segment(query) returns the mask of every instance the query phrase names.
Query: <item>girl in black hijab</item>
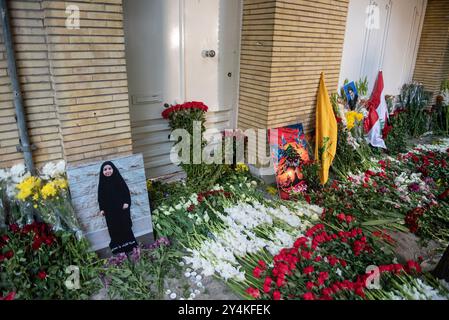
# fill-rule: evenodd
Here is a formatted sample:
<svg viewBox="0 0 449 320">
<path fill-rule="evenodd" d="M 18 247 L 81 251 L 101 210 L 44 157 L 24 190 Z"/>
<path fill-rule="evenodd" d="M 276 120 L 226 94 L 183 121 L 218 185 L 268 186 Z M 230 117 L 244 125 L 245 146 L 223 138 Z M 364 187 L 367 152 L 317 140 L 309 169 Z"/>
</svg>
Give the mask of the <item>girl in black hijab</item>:
<svg viewBox="0 0 449 320">
<path fill-rule="evenodd" d="M 113 163 L 108 161 L 102 164 L 100 174 L 98 193 L 98 201 L 101 213 L 106 218 L 109 234 L 111 239 L 110 246 L 111 250 L 114 255 L 121 253 L 129 253 L 138 245 L 132 230 L 132 223 L 130 211 L 131 203 L 131 199 L 129 189 L 126 183 L 122 177 L 119 171 Z"/>
</svg>

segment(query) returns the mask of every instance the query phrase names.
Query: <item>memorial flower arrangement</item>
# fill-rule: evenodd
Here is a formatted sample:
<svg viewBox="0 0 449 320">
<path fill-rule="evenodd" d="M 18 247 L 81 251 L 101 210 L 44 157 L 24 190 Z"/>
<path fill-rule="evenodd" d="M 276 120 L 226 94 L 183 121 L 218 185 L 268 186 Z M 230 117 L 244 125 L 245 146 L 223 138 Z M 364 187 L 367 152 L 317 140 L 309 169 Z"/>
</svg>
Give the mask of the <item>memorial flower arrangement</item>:
<svg viewBox="0 0 449 320">
<path fill-rule="evenodd" d="M 170 242 L 167 238 L 158 238 L 152 245 L 146 246 L 142 246 L 135 248 L 128 258 L 124 253 L 108 259 L 100 270 L 100 276 L 110 299 L 141 300 L 158 299 L 162 299 L 164 295 L 164 278 L 176 272 L 180 272 L 176 262 L 181 254 L 173 249 Z"/>
<path fill-rule="evenodd" d="M 9 170 L 3 170 L 0 173 L 0 183 L 2 190 L 4 190 L 2 199 L 9 202 L 10 214 L 9 223 L 29 224 L 33 222 L 35 217 L 51 225 L 57 230 L 67 230 L 76 233 L 79 239 L 81 236 L 81 231 L 72 206 L 67 181 L 65 175 L 65 162 L 61 161 L 56 163 L 50 162 L 44 165 L 37 176 L 31 176 L 27 171 L 23 164 L 16 165 Z M 6 223 L 6 210 L 0 210 L 4 223 Z"/>
<path fill-rule="evenodd" d="M 179 165 L 184 170 L 187 175 L 187 182 L 193 189 L 200 190 L 204 190 L 213 186 L 216 182 L 224 173 L 226 166 L 219 164 L 204 164 L 201 158 L 203 154 L 203 150 L 206 146 L 207 142 L 204 136 L 206 130 L 205 126 L 206 118 L 205 116 L 208 108 L 203 102 L 187 102 L 186 103 L 168 107 L 162 113 L 162 117 L 168 121 L 171 130 L 184 130 L 190 134 L 190 140 L 188 143 L 188 150 L 179 150 L 178 157 L 183 152 L 189 152 L 187 160 L 185 155 L 179 158 Z M 200 158 L 200 164 L 196 163 L 195 151 L 199 152 Z M 181 137 L 175 142 L 175 146 L 181 142 Z M 195 129 L 195 125 L 199 128 L 198 132 Z M 195 137 L 199 134 L 199 137 Z"/>
<path fill-rule="evenodd" d="M 377 160 L 377 164 L 368 170 L 356 173 L 349 172 L 346 178 L 331 181 L 328 185 L 321 189 L 309 189 L 301 198 L 325 208 L 323 219 L 330 222 L 336 222 L 340 214 L 352 215 L 360 223 L 363 229 L 368 232 L 379 232 L 387 229 L 405 231 L 409 230 L 418 234 L 424 239 L 431 239 L 440 241 L 444 245 L 448 240 L 448 219 L 446 213 L 449 209 L 447 199 L 448 182 L 449 139 L 442 139 L 439 144 L 418 146 L 410 152 L 398 155 L 397 158 L 385 157 L 381 160 Z"/>
<path fill-rule="evenodd" d="M 358 228 L 349 228 L 344 231 L 336 232 L 327 228 L 322 224 L 318 224 L 306 231 L 305 235 L 296 239 L 293 246 L 282 249 L 274 258 L 267 261 L 260 260 L 253 270 L 253 285 L 245 291 L 248 295 L 256 299 L 271 299 L 275 300 L 288 299 L 318 300 L 363 299 L 377 299 L 398 294 L 398 298 L 410 298 L 410 288 L 421 287 L 428 295 L 448 297 L 448 291 L 441 286 L 431 287 L 420 279 L 416 279 L 407 275 L 415 276 L 421 273 L 419 262 L 409 261 L 404 265 L 396 263 L 389 263 L 389 258 L 383 254 L 375 244 Z M 395 291 L 397 282 L 404 284 L 400 289 Z M 376 284 L 373 280 L 376 275 L 380 281 Z M 377 274 L 370 270 L 377 270 Z M 389 281 L 384 281 L 387 276 Z M 371 287 L 376 285 L 381 287 Z"/>
<path fill-rule="evenodd" d="M 72 233 L 62 232 L 54 232 L 49 224 L 33 222 L 22 227 L 16 224 L 11 224 L 7 230 L 0 233 L 0 294 L 10 298 L 21 299 L 88 299 L 100 286 L 97 275 L 97 256 L 89 251 L 89 245 L 86 240 L 78 240 Z M 70 266 L 77 266 L 77 270 L 69 269 Z M 73 283 L 69 276 L 74 272 Z M 74 282 L 79 279 L 79 283 Z"/>
</svg>

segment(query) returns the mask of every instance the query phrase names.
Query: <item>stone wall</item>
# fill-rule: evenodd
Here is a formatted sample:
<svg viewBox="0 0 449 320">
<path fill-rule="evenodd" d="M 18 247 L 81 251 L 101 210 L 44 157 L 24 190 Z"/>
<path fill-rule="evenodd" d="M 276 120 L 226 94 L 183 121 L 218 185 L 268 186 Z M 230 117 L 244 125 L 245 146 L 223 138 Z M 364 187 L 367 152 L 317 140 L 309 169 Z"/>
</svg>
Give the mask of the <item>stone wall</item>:
<svg viewBox="0 0 449 320">
<path fill-rule="evenodd" d="M 37 149 L 33 154 L 38 167 L 48 161 L 64 159 L 73 164 L 105 159 L 113 155 L 118 156 L 132 154 L 132 147 L 124 41 L 122 0 L 77 0 L 69 2 L 56 0 L 40 0 L 26 1 L 13 0 L 8 2 L 15 47 L 16 57 L 31 141 L 36 145 Z M 7 167 L 17 162 L 23 162 L 22 154 L 17 153 L 15 146 L 19 144 L 17 127 L 14 117 L 14 107 L 12 103 L 10 83 L 6 68 L 6 57 L 2 40 L 0 46 L 0 167 Z M 66 29 L 66 20 L 69 15 L 65 9 L 69 4 L 78 6 L 80 13 L 80 29 Z"/>
</svg>

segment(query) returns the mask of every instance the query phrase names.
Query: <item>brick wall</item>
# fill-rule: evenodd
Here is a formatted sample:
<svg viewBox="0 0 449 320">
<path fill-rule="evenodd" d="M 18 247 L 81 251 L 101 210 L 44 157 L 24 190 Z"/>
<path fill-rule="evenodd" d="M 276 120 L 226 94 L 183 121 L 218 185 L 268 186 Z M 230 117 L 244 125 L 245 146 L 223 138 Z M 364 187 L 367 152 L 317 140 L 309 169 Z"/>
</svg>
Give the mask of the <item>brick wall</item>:
<svg viewBox="0 0 449 320">
<path fill-rule="evenodd" d="M 449 79 L 449 0 L 429 0 L 428 2 L 416 64 L 414 75 L 414 80 L 423 83 L 427 90 L 434 92 L 434 96 L 439 93 L 440 87 L 442 80 Z"/>
<path fill-rule="evenodd" d="M 63 155 L 59 124 L 51 81 L 50 68 L 48 58 L 48 51 L 45 34 L 43 14 L 40 1 L 8 1 L 11 29 L 13 34 L 17 69 L 22 91 L 24 105 L 31 142 L 38 148 L 33 154 L 37 165 L 53 160 L 62 159 Z M 0 167 L 7 167 L 17 162 L 23 162 L 23 156 L 15 150 L 19 142 L 18 130 L 14 117 L 15 113 L 12 97 L 10 81 L 7 70 L 7 59 L 2 36 L 0 44 L 1 55 L 0 70 L 1 77 L 0 88 L 1 92 L 0 99 L 0 136 Z"/>
<path fill-rule="evenodd" d="M 127 155 L 132 153 L 132 145 L 129 112 L 123 25 L 122 4 L 121 0 L 77 0 L 68 2 L 56 0 L 13 1 L 8 2 L 11 16 L 17 61 L 31 140 L 39 148 L 33 154 L 38 166 L 47 161 L 65 158 L 68 162 L 73 164 L 103 159 L 112 155 Z M 21 161 L 22 155 L 15 152 L 15 146 L 18 142 L 17 128 L 14 119 L 14 108 L 11 101 L 10 81 L 5 72 L 6 65 L 4 48 L 0 46 L 0 91 L 0 113 L 1 133 L 0 167 L 10 166 L 14 162 Z M 67 4 L 77 5 L 80 10 L 80 29 L 68 30 L 65 25 L 67 16 L 66 9 Z"/>
<path fill-rule="evenodd" d="M 337 90 L 349 0 L 323 0 L 319 1 L 289 0 L 264 1 L 260 0 L 244 0 L 240 96 L 239 123 L 240 128 L 257 127 L 266 127 L 273 128 L 302 122 L 307 132 L 313 129 L 315 118 L 316 98 L 321 71 L 325 71 L 328 89 L 332 92 Z"/>
</svg>

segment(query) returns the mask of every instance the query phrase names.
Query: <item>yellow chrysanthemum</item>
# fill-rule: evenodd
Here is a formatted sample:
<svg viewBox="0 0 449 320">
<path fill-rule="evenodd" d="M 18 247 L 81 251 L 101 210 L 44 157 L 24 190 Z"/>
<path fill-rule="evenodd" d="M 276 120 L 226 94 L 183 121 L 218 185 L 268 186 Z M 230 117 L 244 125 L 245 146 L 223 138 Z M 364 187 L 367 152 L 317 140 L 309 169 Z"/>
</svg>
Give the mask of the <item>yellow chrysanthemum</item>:
<svg viewBox="0 0 449 320">
<path fill-rule="evenodd" d="M 350 111 L 346 113 L 346 118 L 347 126 L 348 130 L 349 130 L 353 129 L 356 123 L 356 121 L 359 122 L 363 120 L 363 115 L 364 114 L 353 111 Z"/>
<path fill-rule="evenodd" d="M 58 179 L 54 181 L 55 186 L 60 189 L 64 190 L 67 189 L 68 185 L 67 180 L 65 179 Z"/>
<path fill-rule="evenodd" d="M 22 201 L 24 201 L 34 194 L 34 190 L 39 188 L 42 181 L 38 178 L 32 176 L 27 178 L 18 184 L 17 183 L 16 187 L 19 191 L 17 195 L 16 194 L 16 198 Z"/>
<path fill-rule="evenodd" d="M 54 181 L 47 183 L 43 188 L 42 186 L 41 192 L 43 199 L 48 199 L 48 198 L 56 196 L 58 192 L 57 187 Z"/>
<path fill-rule="evenodd" d="M 239 163 L 238 165 L 237 163 L 235 170 L 236 172 L 241 173 L 248 172 L 249 170 L 248 166 L 245 164 Z"/>
</svg>

